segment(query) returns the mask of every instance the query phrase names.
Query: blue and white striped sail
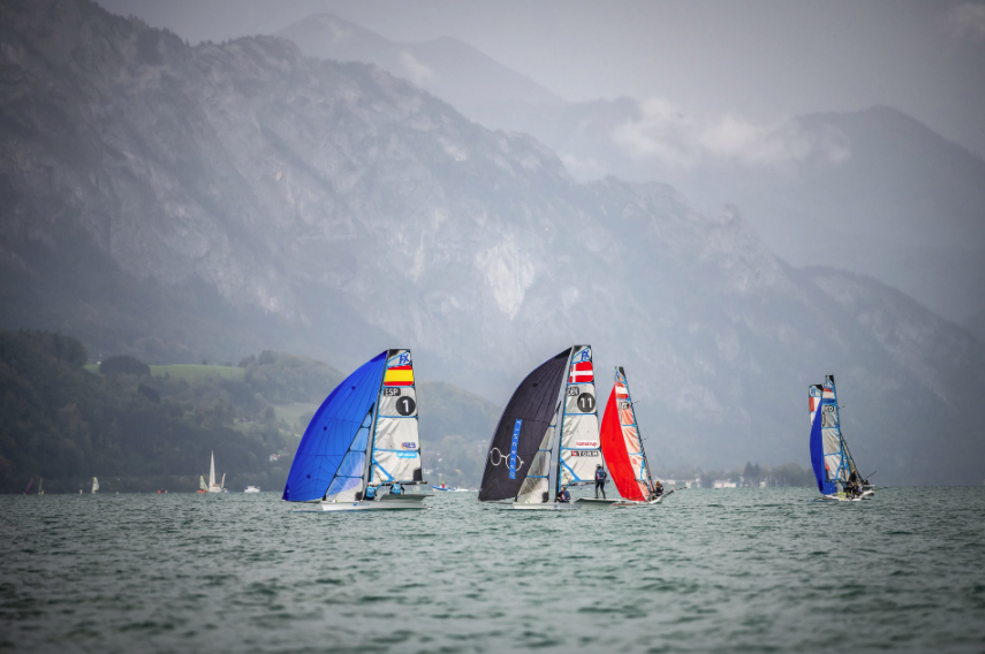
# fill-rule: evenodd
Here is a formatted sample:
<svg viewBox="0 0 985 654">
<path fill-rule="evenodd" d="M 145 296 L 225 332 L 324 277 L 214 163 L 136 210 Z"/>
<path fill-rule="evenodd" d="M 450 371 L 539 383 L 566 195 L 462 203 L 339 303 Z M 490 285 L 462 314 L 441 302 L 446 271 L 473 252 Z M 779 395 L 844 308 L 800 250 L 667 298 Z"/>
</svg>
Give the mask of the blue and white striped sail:
<svg viewBox="0 0 985 654">
<path fill-rule="evenodd" d="M 591 346 L 586 345 L 574 346 L 570 361 L 569 376 L 565 390 L 560 423 L 560 441 L 558 487 L 575 482 L 594 483 L 596 465 L 605 463 L 602 457 Z"/>
<path fill-rule="evenodd" d="M 312 418 L 299 445 L 282 497 L 289 501 L 307 501 L 324 499 L 330 490 L 337 495 L 350 496 L 362 491 L 367 449 L 386 364 L 387 352 L 382 352 L 358 369 L 331 392 Z"/>
<path fill-rule="evenodd" d="M 825 495 L 835 494 L 838 490 L 833 477 L 829 473 L 829 467 L 825 452 L 822 414 L 823 390 L 820 385 L 812 385 L 809 389 L 809 406 L 811 418 L 810 447 L 812 466 L 820 492 Z"/>
<path fill-rule="evenodd" d="M 823 385 L 810 386 L 810 406 L 812 425 L 811 447 L 812 460 L 822 493 L 829 494 L 836 492 L 839 485 L 843 488 L 853 473 L 857 474 L 857 469 L 841 430 L 837 397 L 833 375 L 826 375 Z M 814 460 L 820 455 L 819 461 Z"/>
</svg>

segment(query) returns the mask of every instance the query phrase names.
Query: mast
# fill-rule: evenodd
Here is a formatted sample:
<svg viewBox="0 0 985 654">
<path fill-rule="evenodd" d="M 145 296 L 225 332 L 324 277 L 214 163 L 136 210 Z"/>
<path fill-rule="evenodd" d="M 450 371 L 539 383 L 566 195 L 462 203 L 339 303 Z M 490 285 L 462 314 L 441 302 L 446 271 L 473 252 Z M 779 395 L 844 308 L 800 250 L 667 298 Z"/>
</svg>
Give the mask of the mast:
<svg viewBox="0 0 985 654">
<path fill-rule="evenodd" d="M 552 448 L 556 447 L 556 456 L 552 466 L 555 472 L 554 487 L 554 498 L 556 499 L 560 491 L 562 475 L 562 445 L 564 420 L 566 412 L 565 405 L 567 389 L 570 382 L 570 374 L 572 363 L 572 359 L 579 346 L 571 347 L 569 354 L 565 370 L 568 371 L 566 380 L 560 385 L 556 411 L 559 418 L 552 437 Z"/>
<path fill-rule="evenodd" d="M 617 379 L 619 379 L 626 389 L 627 397 L 627 401 L 632 417 L 634 425 L 636 425 L 640 446 L 640 452 L 646 468 L 648 484 L 652 487 L 653 481 L 653 477 L 652 470 L 649 463 L 649 460 L 645 453 L 644 441 L 635 411 L 635 407 L 632 401 L 632 395 L 629 389 L 628 379 L 622 367 L 617 367 Z"/>
</svg>

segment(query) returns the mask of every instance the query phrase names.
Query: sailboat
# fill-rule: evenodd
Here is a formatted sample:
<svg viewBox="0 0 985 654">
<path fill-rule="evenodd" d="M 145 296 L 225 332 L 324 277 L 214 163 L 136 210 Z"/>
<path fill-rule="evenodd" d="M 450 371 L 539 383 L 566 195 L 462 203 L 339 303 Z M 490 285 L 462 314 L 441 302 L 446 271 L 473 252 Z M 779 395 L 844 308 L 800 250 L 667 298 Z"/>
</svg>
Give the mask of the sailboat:
<svg viewBox="0 0 985 654">
<path fill-rule="evenodd" d="M 491 441 L 478 500 L 508 508 L 528 510 L 563 510 L 593 503 L 608 505 L 615 501 L 580 498 L 574 503 L 556 502 L 561 489 L 570 485 L 593 483 L 596 466 L 603 462 L 598 433 L 598 422 L 591 346 L 576 345 L 561 352 L 539 366 L 522 381 L 507 404 Z"/>
<path fill-rule="evenodd" d="M 99 489 L 99 485 L 97 477 L 93 477 L 92 481 L 91 494 L 95 494 Z"/>
<path fill-rule="evenodd" d="M 426 508 L 423 501 L 432 494 L 407 493 L 404 487 L 424 484 L 419 434 L 416 391 L 411 353 L 409 349 L 389 349 L 374 357 L 354 372 L 329 394 L 311 420 L 297 449 L 282 498 L 294 502 L 315 502 L 324 511 L 345 511 Z"/>
<path fill-rule="evenodd" d="M 224 492 L 224 488 L 225 474 L 223 474 L 222 479 L 220 483 L 216 483 L 216 479 L 214 457 L 214 450 L 211 455 L 209 483 L 205 488 L 206 493 L 220 493 Z M 200 480 L 200 486 L 203 485 L 204 480 Z"/>
<path fill-rule="evenodd" d="M 809 389 L 809 406 L 812 426 L 810 440 L 810 448 L 812 464 L 819 490 L 824 499 L 844 501 L 856 501 L 874 494 L 871 489 L 863 489 L 861 494 L 851 495 L 845 492 L 845 486 L 853 476 L 860 484 L 862 481 L 841 431 L 834 380 L 833 375 L 827 375 L 823 385 L 812 385 Z"/>
<path fill-rule="evenodd" d="M 609 471 L 620 494 L 626 500 L 619 505 L 655 504 L 671 493 L 655 496 L 653 489 L 653 478 L 643 446 L 625 372 L 622 367 L 616 367 L 615 382 L 606 406 L 600 430 L 601 446 Z"/>
</svg>

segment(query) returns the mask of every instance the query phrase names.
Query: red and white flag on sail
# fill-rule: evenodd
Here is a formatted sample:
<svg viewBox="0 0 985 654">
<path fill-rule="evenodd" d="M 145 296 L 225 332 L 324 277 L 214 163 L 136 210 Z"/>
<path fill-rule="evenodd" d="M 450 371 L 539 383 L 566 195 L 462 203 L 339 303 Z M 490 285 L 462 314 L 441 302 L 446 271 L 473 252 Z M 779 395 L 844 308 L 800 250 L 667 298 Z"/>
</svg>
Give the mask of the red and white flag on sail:
<svg viewBox="0 0 985 654">
<path fill-rule="evenodd" d="M 615 386 L 615 394 L 617 399 L 628 399 L 629 397 L 628 389 L 622 383 L 617 383 Z"/>
<path fill-rule="evenodd" d="M 569 379 L 569 383 L 587 383 L 592 382 L 594 378 L 593 371 L 593 365 L 591 361 L 586 361 L 584 362 L 576 363 L 571 366 Z"/>
</svg>

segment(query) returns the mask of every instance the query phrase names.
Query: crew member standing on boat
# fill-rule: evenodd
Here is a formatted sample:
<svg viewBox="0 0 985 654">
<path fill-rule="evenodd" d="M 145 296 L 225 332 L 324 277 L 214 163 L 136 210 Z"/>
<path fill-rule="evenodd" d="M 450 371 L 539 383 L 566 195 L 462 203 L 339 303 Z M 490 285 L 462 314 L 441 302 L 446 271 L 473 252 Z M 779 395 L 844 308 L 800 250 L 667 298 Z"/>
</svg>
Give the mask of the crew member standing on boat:
<svg viewBox="0 0 985 654">
<path fill-rule="evenodd" d="M 597 499 L 601 489 L 603 499 L 606 499 L 604 486 L 607 478 L 607 474 L 602 465 L 598 463 L 595 474 L 595 498 Z"/>
</svg>

